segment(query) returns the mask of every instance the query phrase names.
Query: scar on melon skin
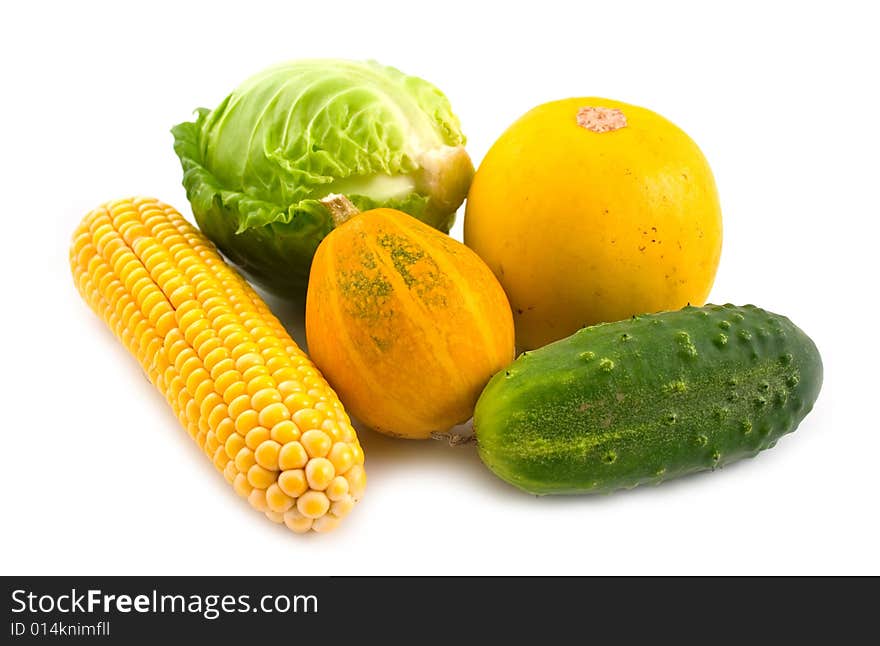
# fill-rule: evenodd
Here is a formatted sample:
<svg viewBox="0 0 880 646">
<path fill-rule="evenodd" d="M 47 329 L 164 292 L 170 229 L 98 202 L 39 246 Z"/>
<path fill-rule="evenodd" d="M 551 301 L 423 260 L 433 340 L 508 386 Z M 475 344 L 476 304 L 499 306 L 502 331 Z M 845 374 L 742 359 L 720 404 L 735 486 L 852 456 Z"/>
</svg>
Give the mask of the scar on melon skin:
<svg viewBox="0 0 880 646">
<path fill-rule="evenodd" d="M 620 109 L 611 108 L 587 106 L 580 108 L 577 113 L 576 120 L 579 126 L 595 133 L 602 133 L 614 131 L 623 128 L 627 126 L 627 121 L 625 116 Z"/>
</svg>

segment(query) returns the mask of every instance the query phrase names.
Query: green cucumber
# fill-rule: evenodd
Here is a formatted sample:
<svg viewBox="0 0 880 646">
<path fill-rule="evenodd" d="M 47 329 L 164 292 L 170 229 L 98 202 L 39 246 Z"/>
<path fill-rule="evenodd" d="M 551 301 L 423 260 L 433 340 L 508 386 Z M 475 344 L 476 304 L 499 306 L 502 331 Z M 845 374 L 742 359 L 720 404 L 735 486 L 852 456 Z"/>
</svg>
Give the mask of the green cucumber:
<svg viewBox="0 0 880 646">
<path fill-rule="evenodd" d="M 706 305 L 583 328 L 569 337 L 523 355 L 489 381 L 476 406 L 474 423 L 480 459 L 500 478 L 533 494 L 608 492 L 718 467 L 774 446 L 781 436 L 794 430 L 813 406 L 822 385 L 822 361 L 814 342 L 787 318 L 752 306 Z"/>
</svg>

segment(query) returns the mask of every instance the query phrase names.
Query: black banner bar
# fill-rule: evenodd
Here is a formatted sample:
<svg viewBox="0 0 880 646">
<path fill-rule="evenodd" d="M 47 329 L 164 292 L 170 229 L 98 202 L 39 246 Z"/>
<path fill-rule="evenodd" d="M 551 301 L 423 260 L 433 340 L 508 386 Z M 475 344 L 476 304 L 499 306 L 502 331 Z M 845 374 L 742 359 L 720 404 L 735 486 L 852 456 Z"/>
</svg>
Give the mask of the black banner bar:
<svg viewBox="0 0 880 646">
<path fill-rule="evenodd" d="M 870 626 L 877 595 L 858 591 L 873 588 L 872 582 L 834 579 L 588 578 L 515 577 L 479 578 L 455 577 L 298 577 L 4 577 L 6 617 L 4 644 L 41 643 L 64 639 L 72 643 L 181 643 L 191 638 L 219 640 L 215 643 L 258 644 L 257 639 L 274 638 L 292 644 L 306 636 L 320 637 L 327 645 L 349 638 L 376 637 L 396 643 L 434 643 L 440 639 L 472 644 L 475 632 L 514 636 L 513 643 L 522 643 L 528 635 L 544 645 L 553 635 L 568 634 L 587 644 L 600 635 L 617 638 L 615 643 L 631 644 L 639 634 L 663 643 L 692 643 L 688 636 L 703 635 L 702 643 L 717 635 L 765 640 L 775 635 L 789 644 L 795 634 L 809 635 L 811 643 L 857 644 L 877 632 Z M 815 642 L 823 634 L 833 641 Z"/>
</svg>

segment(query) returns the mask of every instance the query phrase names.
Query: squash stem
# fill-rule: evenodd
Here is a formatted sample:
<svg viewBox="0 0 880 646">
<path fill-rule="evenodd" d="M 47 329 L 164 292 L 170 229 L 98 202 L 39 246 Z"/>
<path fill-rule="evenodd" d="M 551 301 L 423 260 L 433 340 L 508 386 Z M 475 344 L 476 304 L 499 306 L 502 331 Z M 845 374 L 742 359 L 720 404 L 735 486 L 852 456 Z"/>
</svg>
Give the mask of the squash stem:
<svg viewBox="0 0 880 646">
<path fill-rule="evenodd" d="M 460 433 L 450 432 L 446 433 L 436 432 L 431 432 L 431 438 L 435 440 L 446 441 L 450 447 L 456 447 L 469 445 L 477 443 L 477 439 L 475 434 Z"/>
<path fill-rule="evenodd" d="M 356 215 L 360 213 L 359 209 L 343 194 L 330 193 L 319 201 L 329 211 L 333 219 L 335 227 L 338 227 Z"/>
</svg>

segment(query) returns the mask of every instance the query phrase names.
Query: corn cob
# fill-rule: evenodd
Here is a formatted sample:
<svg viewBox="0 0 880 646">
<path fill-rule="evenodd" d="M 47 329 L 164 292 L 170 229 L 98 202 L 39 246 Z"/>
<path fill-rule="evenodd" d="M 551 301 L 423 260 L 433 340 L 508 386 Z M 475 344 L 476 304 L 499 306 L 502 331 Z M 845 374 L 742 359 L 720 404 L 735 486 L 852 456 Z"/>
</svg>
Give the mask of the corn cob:
<svg viewBox="0 0 880 646">
<path fill-rule="evenodd" d="M 294 533 L 331 531 L 361 497 L 365 486 L 364 456 L 347 414 L 333 390 L 246 281 L 223 261 L 213 245 L 173 208 L 151 198 L 132 198 L 109 203 L 90 212 L 75 231 L 70 252 L 71 270 L 81 295 L 137 359 L 152 383 L 162 392 L 182 424 L 238 494 L 273 521 L 286 524 Z"/>
</svg>

